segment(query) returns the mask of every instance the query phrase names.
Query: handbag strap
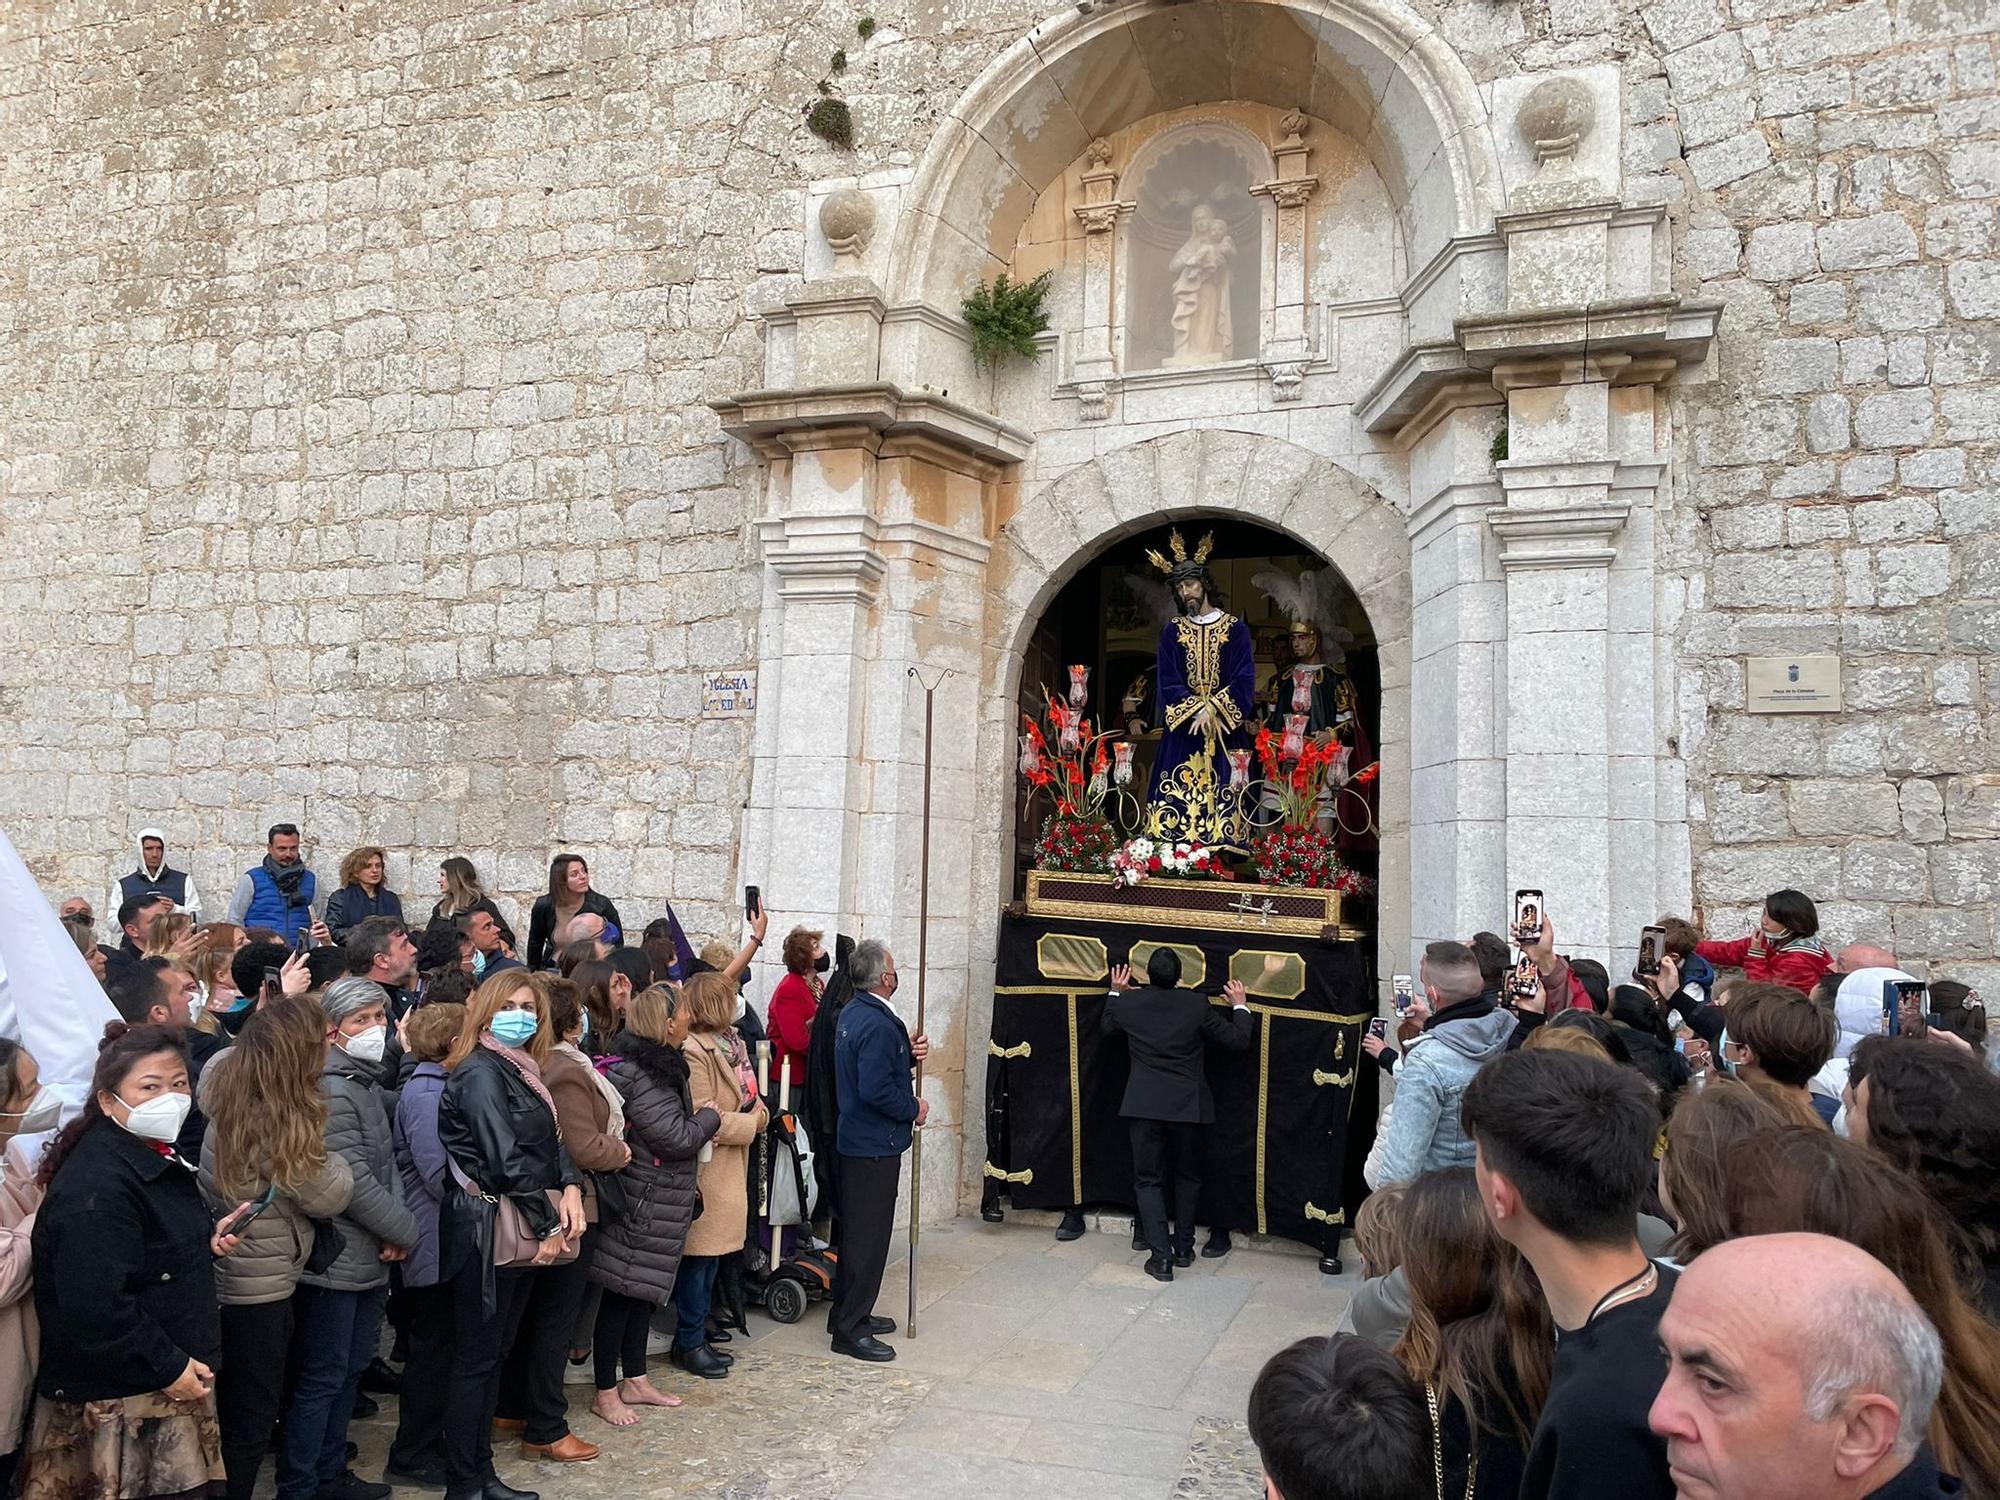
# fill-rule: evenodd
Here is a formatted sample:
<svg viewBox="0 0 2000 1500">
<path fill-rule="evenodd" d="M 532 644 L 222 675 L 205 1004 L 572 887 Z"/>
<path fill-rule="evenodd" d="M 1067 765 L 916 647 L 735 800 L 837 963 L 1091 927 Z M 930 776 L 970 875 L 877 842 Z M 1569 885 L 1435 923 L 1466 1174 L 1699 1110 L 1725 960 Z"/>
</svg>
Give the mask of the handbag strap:
<svg viewBox="0 0 2000 1500">
<path fill-rule="evenodd" d="M 1427 1380 L 1424 1386 L 1433 1434 L 1433 1460 L 1436 1500 L 1444 1500 L 1443 1434 L 1439 1401 L 1435 1384 Z M 1476 1485 L 1477 1463 L 1477 1451 L 1469 1448 L 1467 1478 L 1464 1500 L 1473 1500 Z"/>
</svg>

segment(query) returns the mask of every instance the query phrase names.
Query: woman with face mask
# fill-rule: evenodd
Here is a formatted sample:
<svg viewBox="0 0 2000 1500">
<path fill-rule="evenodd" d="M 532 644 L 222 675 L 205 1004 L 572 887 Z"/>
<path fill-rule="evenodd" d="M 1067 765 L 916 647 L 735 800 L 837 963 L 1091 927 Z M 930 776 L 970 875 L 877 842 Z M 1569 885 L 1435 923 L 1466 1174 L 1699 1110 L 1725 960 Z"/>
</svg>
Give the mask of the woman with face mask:
<svg viewBox="0 0 2000 1500">
<path fill-rule="evenodd" d="M 768 1007 L 768 1030 L 773 1049 L 773 1081 L 788 1075 L 799 1100 L 803 1102 L 810 1031 L 816 1016 L 830 962 L 821 931 L 799 928 L 791 930 L 780 949 L 787 973 L 774 988 Z"/>
<path fill-rule="evenodd" d="M 252 1012 L 236 1043 L 219 1054 L 203 1074 L 198 1091 L 209 1125 L 202 1152 L 199 1183 L 218 1218 L 246 1199 L 258 1208 L 240 1230 L 241 1246 L 217 1268 L 223 1359 L 218 1373 L 216 1396 L 228 1500 L 250 1500 L 281 1406 L 294 1313 L 294 1292 L 318 1241 L 313 1219 L 330 1219 L 348 1209 L 355 1182 L 347 1157 L 327 1149 L 328 1105 L 320 1084 L 327 1051 L 325 1015 L 305 998 L 279 998 Z"/>
<path fill-rule="evenodd" d="M 20 1493 L 35 1500 L 62 1500 L 75 1495 L 114 1495 L 129 1500 L 201 1491 L 224 1478 L 212 1389 L 221 1343 L 213 1261 L 238 1244 L 213 1221 L 191 1167 L 172 1148 L 191 1105 L 187 1061 L 177 1028 L 117 1021 L 107 1024 L 84 1109 L 53 1141 L 37 1174 L 45 1195 L 32 1230 L 34 1305 L 42 1336 L 35 1405 L 20 1463 Z"/>
<path fill-rule="evenodd" d="M 439 1108 L 438 1132 L 453 1175 L 439 1213 L 439 1285 L 449 1286 L 454 1360 L 442 1418 L 447 1500 L 534 1500 L 534 1495 L 503 1483 L 495 1468 L 491 1436 L 504 1354 L 514 1339 L 534 1276 L 582 1238 L 585 1228 L 581 1174 L 560 1142 L 555 1105 L 541 1070 L 556 1040 L 541 978 L 515 967 L 484 981 L 470 1000 L 456 1041 L 446 1060 L 448 1076 Z M 494 1267 L 493 1236 L 502 1194 L 511 1200 L 522 1225 L 540 1241 L 533 1267 Z"/>
<path fill-rule="evenodd" d="M 405 1202 L 387 1106 L 379 1078 L 387 1038 L 384 990 L 368 979 L 348 975 L 319 992 L 326 1048 L 319 1084 L 326 1104 L 326 1148 L 347 1161 L 353 1190 L 345 1211 L 333 1221 L 341 1246 L 329 1265 L 303 1272 L 294 1299 L 297 1340 L 305 1355 L 286 1412 L 277 1473 L 279 1500 L 378 1500 L 384 1487 L 364 1482 L 346 1466 L 347 1430 L 362 1373 L 375 1354 L 391 1264 L 404 1258 L 418 1235 L 414 1215 Z"/>
<path fill-rule="evenodd" d="M 35 1182 L 31 1152 L 39 1150 L 38 1136 L 58 1124 L 63 1102 L 42 1083 L 34 1057 L 11 1039 L 0 1039 L 0 1147 L 8 1148 L 0 1162 L 0 1485 L 10 1489 L 34 1379 L 39 1337 L 29 1292 L 32 1282 L 31 1234 L 42 1194 Z"/>
</svg>

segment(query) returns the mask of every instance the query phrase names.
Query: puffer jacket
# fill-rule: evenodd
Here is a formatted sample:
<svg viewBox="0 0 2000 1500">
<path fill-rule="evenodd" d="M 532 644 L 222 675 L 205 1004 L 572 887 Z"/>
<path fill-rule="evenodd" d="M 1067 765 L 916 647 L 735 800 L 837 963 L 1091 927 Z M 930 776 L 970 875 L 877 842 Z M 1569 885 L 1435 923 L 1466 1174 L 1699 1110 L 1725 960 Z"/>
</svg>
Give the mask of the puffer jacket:
<svg viewBox="0 0 2000 1500">
<path fill-rule="evenodd" d="M 623 1098 L 633 1162 L 620 1173 L 627 1199 L 625 1216 L 599 1223 L 590 1278 L 613 1292 L 661 1305 L 671 1292 L 695 1212 L 698 1151 L 715 1135 L 722 1121 L 714 1108 L 693 1108 L 687 1060 L 679 1050 L 621 1031 L 600 1066 Z"/>
<path fill-rule="evenodd" d="M 394 1143 L 406 1201 L 414 1216 L 418 1232 L 402 1271 L 403 1285 L 421 1289 L 439 1284 L 439 1217 L 449 1175 L 448 1159 L 439 1138 L 438 1115 L 447 1075 L 440 1062 L 412 1062 L 412 1071 L 402 1083 L 395 1112 Z"/>
<path fill-rule="evenodd" d="M 348 1206 L 335 1222 L 344 1240 L 338 1259 L 324 1272 L 301 1276 L 304 1283 L 340 1291 L 367 1291 L 387 1284 L 390 1266 L 378 1257 L 383 1241 L 408 1249 L 417 1239 L 416 1219 L 406 1204 L 377 1065 L 360 1062 L 336 1047 L 330 1049 L 321 1079 L 328 1106 L 328 1149 L 348 1161 L 354 1185 Z"/>
<path fill-rule="evenodd" d="M 1363 1174 L 1371 1188 L 1413 1179 L 1428 1170 L 1473 1164 L 1476 1149 L 1460 1123 L 1460 1104 L 1466 1087 L 1482 1065 L 1505 1051 L 1516 1024 L 1512 1014 L 1471 1001 L 1440 1011 L 1409 1049 L 1404 1064 L 1396 1070 L 1397 1087 L 1387 1121 Z"/>
<path fill-rule="evenodd" d="M 330 1149 L 317 1179 L 298 1194 L 279 1191 L 269 1207 L 248 1224 L 234 1253 L 214 1263 L 217 1298 L 222 1305 L 252 1305 L 282 1301 L 293 1295 L 317 1236 L 310 1219 L 331 1219 L 346 1209 L 353 1191 L 353 1173 L 345 1158 Z M 270 1182 L 260 1174 L 249 1193 L 233 1196 L 224 1191 L 218 1178 L 215 1129 L 211 1123 L 206 1131 L 200 1155 L 199 1184 L 211 1211 L 218 1220 L 235 1211 L 244 1200 L 260 1197 Z M 226 1076 L 237 1057 L 233 1048 L 220 1051 L 203 1073 L 197 1092 L 205 1108 L 211 1103 L 217 1080 Z"/>
</svg>

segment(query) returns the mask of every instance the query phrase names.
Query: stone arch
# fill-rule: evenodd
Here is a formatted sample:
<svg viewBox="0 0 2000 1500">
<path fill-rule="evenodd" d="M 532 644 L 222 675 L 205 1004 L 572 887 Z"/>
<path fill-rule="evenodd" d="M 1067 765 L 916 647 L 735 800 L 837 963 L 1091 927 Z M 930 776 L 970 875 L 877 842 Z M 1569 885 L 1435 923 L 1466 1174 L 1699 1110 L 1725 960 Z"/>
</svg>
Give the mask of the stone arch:
<svg viewBox="0 0 2000 1500">
<path fill-rule="evenodd" d="M 1109 543 L 1188 517 L 1220 513 L 1258 521 L 1290 537 L 1340 570 L 1358 596 L 1376 639 L 1382 682 L 1380 727 L 1382 855 L 1377 952 L 1381 973 L 1401 967 L 1410 942 L 1409 866 L 1411 597 L 1407 530 L 1400 512 L 1352 472 L 1290 441 L 1252 432 L 1215 428 L 1170 433 L 1114 450 L 1070 471 L 1031 495 L 999 528 L 988 561 L 977 785 L 984 800 L 974 826 L 991 833 L 992 858 L 975 871 L 975 911 L 997 912 L 1011 886 L 1011 841 L 1001 837 L 1013 791 L 1013 730 L 1025 649 L 1038 620 L 1062 587 Z M 994 933 L 982 934 L 988 952 Z"/>
<path fill-rule="evenodd" d="M 1039 193 L 1083 153 L 1090 141 L 1142 118 L 1190 105 L 1232 98 L 1303 110 L 1364 143 L 1391 189 L 1415 270 L 1454 236 L 1490 228 L 1501 177 L 1476 82 L 1454 50 L 1416 10 L 1397 0 L 1114 0 L 1068 10 L 1041 23 L 997 58 L 960 98 L 924 153 L 899 215 L 889 258 L 889 300 L 951 306 L 969 283 L 1007 265 L 1016 235 Z"/>
</svg>

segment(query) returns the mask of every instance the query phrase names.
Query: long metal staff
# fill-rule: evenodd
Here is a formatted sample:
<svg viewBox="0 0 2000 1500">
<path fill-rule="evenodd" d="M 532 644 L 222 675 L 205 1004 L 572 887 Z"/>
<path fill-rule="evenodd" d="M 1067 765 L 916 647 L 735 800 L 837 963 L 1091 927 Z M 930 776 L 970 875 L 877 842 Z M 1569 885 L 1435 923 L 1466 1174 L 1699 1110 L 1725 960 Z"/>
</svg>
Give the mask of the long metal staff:
<svg viewBox="0 0 2000 1500">
<path fill-rule="evenodd" d="M 929 865 L 933 755 L 932 742 L 935 691 L 949 673 L 941 671 L 936 681 L 926 685 L 914 666 L 910 666 L 907 674 L 923 688 L 925 696 L 924 764 L 920 874 L 916 1034 L 925 1035 L 925 1003 L 927 964 Z M 917 1281 L 921 1204 L 922 1148 L 920 1135 L 913 1140 L 909 1238 L 909 1273 L 906 1330 L 910 1338 L 917 1334 Z M 918 1060 L 915 1069 L 915 1089 L 919 1099 L 922 1095 L 924 1063 Z"/>
</svg>

